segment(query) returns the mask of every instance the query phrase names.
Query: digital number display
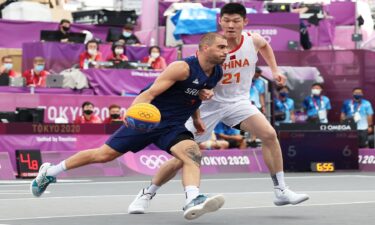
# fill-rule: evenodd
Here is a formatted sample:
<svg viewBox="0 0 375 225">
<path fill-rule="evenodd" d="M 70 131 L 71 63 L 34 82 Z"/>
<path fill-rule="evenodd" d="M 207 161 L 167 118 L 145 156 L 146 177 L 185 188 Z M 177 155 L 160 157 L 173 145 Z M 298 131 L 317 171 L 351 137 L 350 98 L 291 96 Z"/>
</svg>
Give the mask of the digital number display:
<svg viewBox="0 0 375 225">
<path fill-rule="evenodd" d="M 311 165 L 311 171 L 316 172 L 334 172 L 335 170 L 335 166 L 333 162 L 312 162 Z"/>
<path fill-rule="evenodd" d="M 40 150 L 18 150 L 16 151 L 17 165 L 18 173 L 19 177 L 25 178 L 29 178 L 36 177 L 38 173 L 39 167 L 40 167 L 42 163 Z"/>
</svg>

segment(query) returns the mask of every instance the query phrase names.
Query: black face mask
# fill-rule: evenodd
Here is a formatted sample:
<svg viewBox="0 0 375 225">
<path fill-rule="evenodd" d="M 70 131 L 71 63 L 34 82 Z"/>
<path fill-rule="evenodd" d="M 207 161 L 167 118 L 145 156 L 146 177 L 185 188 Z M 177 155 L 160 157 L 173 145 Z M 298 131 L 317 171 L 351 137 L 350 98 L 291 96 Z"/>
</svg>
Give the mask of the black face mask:
<svg viewBox="0 0 375 225">
<path fill-rule="evenodd" d="M 120 118 L 120 114 L 112 114 L 110 115 L 112 119 L 116 119 Z"/>
<path fill-rule="evenodd" d="M 91 110 L 84 110 L 83 112 L 85 113 L 83 114 L 90 115 L 94 112 Z"/>
<path fill-rule="evenodd" d="M 62 29 L 66 32 L 68 32 L 70 29 L 70 27 L 67 27 L 63 26 Z"/>
</svg>

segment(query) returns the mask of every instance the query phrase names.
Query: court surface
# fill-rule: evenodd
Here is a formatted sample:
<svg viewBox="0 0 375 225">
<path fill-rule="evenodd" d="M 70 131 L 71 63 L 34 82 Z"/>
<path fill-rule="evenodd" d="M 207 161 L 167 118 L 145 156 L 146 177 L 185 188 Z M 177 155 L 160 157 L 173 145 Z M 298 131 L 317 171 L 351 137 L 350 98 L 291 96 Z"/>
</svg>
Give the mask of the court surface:
<svg viewBox="0 0 375 225">
<path fill-rule="evenodd" d="M 204 176 L 201 185 L 201 192 L 211 194 L 220 193 L 224 194 L 226 202 L 223 208 L 215 213 L 207 214 L 193 221 L 183 220 L 182 209 L 184 202 L 184 195 L 179 176 L 162 188 L 153 200 L 148 214 L 140 215 L 127 215 L 127 207 L 141 188 L 149 184 L 150 177 L 91 178 L 72 180 L 61 180 L 56 184 L 52 184 L 41 198 L 33 198 L 29 192 L 29 180 L 19 180 L 10 182 L 0 181 L 0 224 L 25 225 L 34 224 L 45 225 L 92 225 L 96 224 L 113 225 L 135 224 L 139 225 L 148 224 L 172 225 L 181 224 L 224 224 L 285 225 L 306 225 L 329 224 L 352 225 L 356 224 L 365 225 L 375 224 L 375 173 L 346 173 L 338 172 L 330 174 L 302 173 L 287 173 L 286 182 L 293 190 L 310 194 L 310 200 L 297 206 L 289 206 L 275 207 L 272 202 L 273 197 L 271 180 L 267 174 L 226 174 L 211 176 Z"/>
</svg>

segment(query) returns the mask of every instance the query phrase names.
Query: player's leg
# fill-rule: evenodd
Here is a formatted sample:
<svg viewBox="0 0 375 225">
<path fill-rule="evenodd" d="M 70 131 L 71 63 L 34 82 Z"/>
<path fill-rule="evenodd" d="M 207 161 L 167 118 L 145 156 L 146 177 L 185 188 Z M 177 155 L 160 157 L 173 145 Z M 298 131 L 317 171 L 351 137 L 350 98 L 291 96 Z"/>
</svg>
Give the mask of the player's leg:
<svg viewBox="0 0 375 225">
<path fill-rule="evenodd" d="M 281 149 L 279 142 L 277 138 L 276 132 L 262 113 L 258 113 L 251 116 L 243 121 L 240 126 L 242 130 L 249 132 L 254 134 L 262 140 L 262 152 L 264 160 L 269 169 L 274 184 L 275 192 L 275 197 L 274 201 L 275 205 L 297 204 L 302 202 L 308 200 L 309 197 L 305 194 L 299 194 L 295 193 L 288 188 L 285 183 L 284 177 L 283 166 L 283 161 Z"/>
<path fill-rule="evenodd" d="M 103 163 L 111 161 L 119 156 L 123 154 L 114 150 L 107 145 L 104 145 L 99 148 L 81 151 L 77 153 L 65 160 L 56 165 L 52 165 L 51 163 L 43 163 L 36 178 L 32 182 L 30 187 L 33 195 L 37 197 L 41 196 L 44 192 L 49 184 L 56 182 L 56 176 L 62 172 L 68 170 L 84 166 L 89 164 L 96 163 Z"/>
<path fill-rule="evenodd" d="M 175 157 L 183 162 L 182 171 L 182 182 L 185 189 L 186 199 L 186 204 L 183 209 L 184 209 L 184 217 L 189 220 L 197 218 L 203 214 L 216 211 L 221 208 L 224 203 L 224 199 L 222 195 L 218 195 L 211 197 L 204 195 L 200 194 L 199 190 L 200 182 L 200 165 L 202 156 L 198 144 L 192 140 L 184 140 L 171 147 L 171 152 Z"/>
</svg>

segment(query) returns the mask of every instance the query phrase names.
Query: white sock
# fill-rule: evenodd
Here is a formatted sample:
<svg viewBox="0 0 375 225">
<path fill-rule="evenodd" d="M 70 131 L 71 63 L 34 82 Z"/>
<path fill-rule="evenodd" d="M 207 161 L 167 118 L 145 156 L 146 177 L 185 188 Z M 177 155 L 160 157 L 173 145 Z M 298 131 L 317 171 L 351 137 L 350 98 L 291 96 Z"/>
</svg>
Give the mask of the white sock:
<svg viewBox="0 0 375 225">
<path fill-rule="evenodd" d="M 196 186 L 186 186 L 185 189 L 186 199 L 185 203 L 188 204 L 195 198 L 199 195 L 199 188 Z"/>
<path fill-rule="evenodd" d="M 55 177 L 62 172 L 67 170 L 66 168 L 65 161 L 66 160 L 62 161 L 57 165 L 52 166 L 47 169 L 47 176 L 51 176 Z"/>
<path fill-rule="evenodd" d="M 283 171 L 279 171 L 281 172 L 277 172 L 275 175 L 271 175 L 273 182 L 275 187 L 282 189 L 282 190 L 286 188 L 286 186 L 284 177 L 284 173 Z"/>
<path fill-rule="evenodd" d="M 152 194 L 156 193 L 156 191 L 161 187 L 153 184 L 152 184 L 147 188 L 146 189 L 146 193 L 148 193 Z"/>
</svg>

